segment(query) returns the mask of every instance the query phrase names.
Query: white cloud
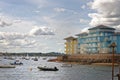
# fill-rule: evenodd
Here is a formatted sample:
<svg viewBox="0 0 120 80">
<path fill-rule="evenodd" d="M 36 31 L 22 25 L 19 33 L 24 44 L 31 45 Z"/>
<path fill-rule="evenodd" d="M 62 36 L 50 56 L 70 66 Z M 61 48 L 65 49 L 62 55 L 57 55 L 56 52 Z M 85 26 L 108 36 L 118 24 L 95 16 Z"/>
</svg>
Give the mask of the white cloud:
<svg viewBox="0 0 120 80">
<path fill-rule="evenodd" d="M 54 11 L 59 12 L 63 12 L 67 9 L 63 8 L 54 8 Z"/>
<path fill-rule="evenodd" d="M 29 48 L 37 46 L 36 45 L 36 41 L 35 40 L 21 39 L 18 39 L 14 40 L 0 40 L 0 46 L 2 46 L 6 49 L 9 48 L 26 48 L 24 47 Z"/>
<path fill-rule="evenodd" d="M 88 33 L 90 31 L 88 29 L 91 27 L 87 27 L 83 29 L 82 28 L 81 33 L 86 32 Z"/>
<path fill-rule="evenodd" d="M 82 5 L 81 8 L 84 9 L 87 7 L 84 5 Z"/>
<path fill-rule="evenodd" d="M 23 48 L 24 47 L 32 47 L 35 43 L 36 45 L 36 41 L 34 40 L 22 39 L 19 39 L 10 41 L 9 42 L 8 46 L 19 47 Z"/>
<path fill-rule="evenodd" d="M 28 37 L 31 37 L 29 35 L 24 33 L 10 32 L 0 32 L 0 46 L 3 46 L 4 49 L 13 48 L 19 47 L 20 48 L 26 47 L 27 48 L 34 47 L 36 43 L 36 41 L 34 40 L 32 40 Z"/>
<path fill-rule="evenodd" d="M 0 27 L 5 27 L 10 26 L 14 23 L 12 23 L 12 19 L 9 18 L 5 16 L 0 16 Z"/>
<path fill-rule="evenodd" d="M 18 33 L 14 32 L 10 33 L 12 32 L 0 32 L 0 40 L 10 40 L 21 39 L 25 39 L 23 38 L 27 37 L 27 34 Z"/>
<path fill-rule="evenodd" d="M 43 26 L 44 27 L 39 27 L 35 26 L 30 32 L 29 34 L 32 35 L 36 36 L 41 35 L 54 35 L 54 34 L 53 30 L 47 27 Z"/>
<path fill-rule="evenodd" d="M 13 23 L 9 23 L 2 21 L 0 21 L 0 27 L 2 27 L 11 26 L 12 24 Z"/>
<path fill-rule="evenodd" d="M 17 24 L 22 22 L 23 21 L 19 19 L 15 19 L 12 17 L 8 16 L 4 14 L 5 15 L 1 14 L 0 17 L 0 27 L 4 27 L 13 26 Z"/>
<path fill-rule="evenodd" d="M 93 0 L 95 1 L 89 3 L 91 3 L 91 9 L 92 9 L 94 10 L 98 12 L 94 13 L 90 13 L 89 15 L 92 19 L 90 23 L 90 25 L 95 26 L 102 24 L 105 25 L 112 26 L 116 26 L 120 25 L 120 10 L 119 6 L 120 8 L 119 2 L 120 4 L 120 0 Z"/>
<path fill-rule="evenodd" d="M 80 23 L 85 24 L 89 23 L 89 21 L 84 19 L 80 19 Z"/>
</svg>

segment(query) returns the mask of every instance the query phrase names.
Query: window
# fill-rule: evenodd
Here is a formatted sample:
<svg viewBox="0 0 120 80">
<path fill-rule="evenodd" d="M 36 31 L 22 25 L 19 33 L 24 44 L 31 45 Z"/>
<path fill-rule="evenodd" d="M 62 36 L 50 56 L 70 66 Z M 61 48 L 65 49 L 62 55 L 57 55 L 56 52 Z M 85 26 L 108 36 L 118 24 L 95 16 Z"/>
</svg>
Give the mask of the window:
<svg viewBox="0 0 120 80">
<path fill-rule="evenodd" d="M 100 35 L 101 36 L 105 35 L 101 32 Z"/>
<path fill-rule="evenodd" d="M 116 36 L 113 36 L 113 40 L 116 40 Z"/>
<path fill-rule="evenodd" d="M 100 37 L 96 38 L 99 40 L 97 41 L 100 41 Z"/>
<path fill-rule="evenodd" d="M 109 35 L 107 34 L 109 33 L 105 33 L 105 36 Z"/>
</svg>

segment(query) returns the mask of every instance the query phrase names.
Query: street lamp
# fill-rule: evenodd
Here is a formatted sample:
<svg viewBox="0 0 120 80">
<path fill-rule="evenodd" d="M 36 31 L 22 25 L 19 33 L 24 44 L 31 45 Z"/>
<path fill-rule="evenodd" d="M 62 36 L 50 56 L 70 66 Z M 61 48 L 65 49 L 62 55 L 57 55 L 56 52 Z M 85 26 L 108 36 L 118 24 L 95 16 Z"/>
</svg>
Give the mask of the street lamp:
<svg viewBox="0 0 120 80">
<path fill-rule="evenodd" d="M 114 59 L 115 47 L 117 46 L 115 42 L 114 42 L 108 47 L 112 48 L 112 80 L 114 80 Z"/>
</svg>

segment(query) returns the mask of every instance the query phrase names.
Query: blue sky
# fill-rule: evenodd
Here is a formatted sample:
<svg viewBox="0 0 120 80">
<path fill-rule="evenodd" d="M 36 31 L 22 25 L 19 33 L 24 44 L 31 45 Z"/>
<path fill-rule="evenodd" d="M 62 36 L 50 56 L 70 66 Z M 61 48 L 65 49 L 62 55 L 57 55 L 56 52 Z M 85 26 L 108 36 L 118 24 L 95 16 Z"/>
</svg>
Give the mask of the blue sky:
<svg viewBox="0 0 120 80">
<path fill-rule="evenodd" d="M 102 0 L 0 0 L 0 51 L 3 52 L 54 52 L 64 52 L 64 38 L 69 36 L 73 36 L 84 31 L 86 31 L 87 28 L 97 26 L 95 25 L 104 24 L 110 26 L 114 26 L 118 28 L 119 28 L 119 24 L 118 24 L 120 21 L 118 17 L 120 13 L 119 5 L 120 1 L 118 0 L 108 0 L 110 1 Z M 112 9 L 113 10 L 115 11 L 113 13 Z M 104 5 L 105 3 L 106 7 Z"/>
</svg>

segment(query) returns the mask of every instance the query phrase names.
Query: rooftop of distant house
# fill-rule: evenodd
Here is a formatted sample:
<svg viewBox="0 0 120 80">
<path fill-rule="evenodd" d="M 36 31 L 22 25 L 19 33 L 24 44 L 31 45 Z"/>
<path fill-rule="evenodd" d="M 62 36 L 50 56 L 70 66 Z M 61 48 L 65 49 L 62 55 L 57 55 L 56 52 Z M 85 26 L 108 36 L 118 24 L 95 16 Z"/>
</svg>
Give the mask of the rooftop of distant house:
<svg viewBox="0 0 120 80">
<path fill-rule="evenodd" d="M 69 37 L 63 39 L 66 40 L 76 40 L 78 39 L 72 36 Z"/>
</svg>

